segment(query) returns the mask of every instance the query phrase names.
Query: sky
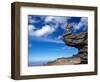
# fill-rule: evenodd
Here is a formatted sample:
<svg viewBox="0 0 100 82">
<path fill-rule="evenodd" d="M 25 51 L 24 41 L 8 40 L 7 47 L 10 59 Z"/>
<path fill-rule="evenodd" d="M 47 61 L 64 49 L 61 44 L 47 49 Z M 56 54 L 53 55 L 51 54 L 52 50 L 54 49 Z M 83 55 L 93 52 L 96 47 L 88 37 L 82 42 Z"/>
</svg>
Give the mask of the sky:
<svg viewBox="0 0 100 82">
<path fill-rule="evenodd" d="M 36 15 L 28 15 L 28 61 L 29 65 L 31 63 L 36 63 L 32 65 L 38 64 L 39 66 L 38 62 L 45 62 L 52 61 L 58 58 L 63 57 L 70 57 L 78 53 L 78 50 L 76 48 L 65 45 L 63 41 L 62 42 L 61 37 L 66 31 L 66 25 L 69 24 L 70 24 L 71 29 L 71 33 L 76 34 L 78 34 L 82 32 L 87 32 L 88 28 L 88 18 L 86 17 L 78 17 L 62 16 L 50 16 L 40 15 L 42 16 Z"/>
</svg>

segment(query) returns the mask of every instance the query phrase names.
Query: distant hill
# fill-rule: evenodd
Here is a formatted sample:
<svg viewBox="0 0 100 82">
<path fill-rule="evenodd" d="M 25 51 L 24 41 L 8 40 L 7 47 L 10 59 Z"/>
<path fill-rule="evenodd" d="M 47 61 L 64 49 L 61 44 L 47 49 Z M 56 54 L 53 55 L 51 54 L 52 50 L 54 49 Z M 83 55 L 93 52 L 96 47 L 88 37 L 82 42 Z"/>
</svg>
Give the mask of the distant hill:
<svg viewBox="0 0 100 82">
<path fill-rule="evenodd" d="M 74 65 L 80 63 L 81 61 L 80 57 L 70 57 L 68 58 L 59 58 L 53 61 L 47 63 L 47 65 Z"/>
</svg>

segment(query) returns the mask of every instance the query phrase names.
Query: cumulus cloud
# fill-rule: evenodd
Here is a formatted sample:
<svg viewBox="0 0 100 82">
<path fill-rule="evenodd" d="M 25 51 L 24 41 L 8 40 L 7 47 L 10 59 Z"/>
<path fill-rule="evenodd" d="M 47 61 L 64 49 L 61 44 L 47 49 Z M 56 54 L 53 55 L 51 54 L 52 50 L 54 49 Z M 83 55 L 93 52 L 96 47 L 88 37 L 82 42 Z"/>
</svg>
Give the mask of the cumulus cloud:
<svg viewBox="0 0 100 82">
<path fill-rule="evenodd" d="M 60 26 L 58 25 L 62 25 L 60 27 L 64 29 L 64 28 L 67 23 L 67 18 L 65 17 L 49 16 L 47 16 L 46 18 L 45 16 L 44 22 L 47 23 L 51 22 L 55 25 L 50 25 L 46 24 L 46 25 L 41 27 L 41 29 L 37 29 L 36 31 L 36 27 L 34 25 L 30 25 L 29 23 L 29 30 L 30 34 L 37 37 L 41 37 L 46 36 L 53 33 L 55 30 L 56 32 L 56 29 Z M 31 19 L 31 17 L 28 18 Z M 33 22 L 35 21 L 30 21 Z"/>
<path fill-rule="evenodd" d="M 31 26 L 30 28 L 31 30 L 29 31 L 33 32 L 30 34 L 37 37 L 41 37 L 47 35 L 48 35 L 54 32 L 56 30 L 54 28 L 49 26 L 50 25 L 46 25 L 44 26 L 40 29 L 35 30 L 31 29 Z M 32 28 L 33 28 L 33 27 L 32 26 Z"/>
<path fill-rule="evenodd" d="M 56 21 L 57 23 L 61 23 L 66 22 L 67 18 L 65 17 L 60 17 L 52 16 L 48 16 L 47 18 L 46 16 L 45 22 Z"/>
<path fill-rule="evenodd" d="M 55 18 L 52 16 L 48 16 L 45 18 L 45 22 L 49 22 L 53 20 Z"/>
<path fill-rule="evenodd" d="M 33 19 L 32 20 L 32 16 L 28 16 L 28 22 L 32 24 L 32 23 L 36 23 L 37 21 Z"/>
<path fill-rule="evenodd" d="M 87 28 L 88 22 L 87 17 L 83 17 L 81 18 L 79 23 L 71 23 L 71 27 L 72 25 L 76 31 L 77 30 L 81 28 L 82 26 L 86 26 L 84 27 Z"/>
<path fill-rule="evenodd" d="M 61 16 L 63 17 L 58 16 L 60 17 L 54 16 L 49 16 L 45 18 L 45 21 L 46 23 L 51 22 L 55 23 L 55 26 L 53 27 L 57 28 L 59 24 L 60 26 L 61 24 L 61 28 L 65 29 L 65 27 L 67 24 L 67 20 L 71 18 L 69 17 L 65 17 Z"/>
<path fill-rule="evenodd" d="M 56 30 L 59 26 L 59 24 L 61 28 L 64 29 L 65 29 L 65 27 L 67 24 L 67 19 L 71 18 L 69 17 L 65 17 L 61 16 L 63 17 L 51 16 L 46 16 L 40 19 L 43 19 L 45 23 L 45 25 L 40 28 L 42 29 L 38 29 L 31 23 L 36 23 L 37 21 L 36 20 L 31 17 L 33 16 L 29 16 L 29 18 L 28 18 L 30 23 L 29 26 L 29 31 L 30 35 L 36 36 L 37 37 L 48 36 L 48 35 L 53 33 L 55 30 L 56 32 Z M 46 23 L 51 23 L 49 22 L 53 23 L 51 25 Z M 41 17 L 42 17 L 42 16 L 41 15 Z M 32 25 L 31 26 L 31 24 L 32 24 Z"/>
<path fill-rule="evenodd" d="M 44 22 L 47 23 L 52 22 L 55 24 L 53 25 L 45 24 L 45 25 L 40 28 L 42 29 L 38 29 L 32 24 L 30 24 L 28 25 L 29 29 L 29 34 L 33 36 L 40 37 L 44 37 L 49 35 L 50 34 L 51 34 L 56 31 L 56 30 L 59 26 L 59 24 L 61 28 L 65 29 L 65 27 L 67 24 L 67 20 L 71 18 L 72 17 L 63 17 L 51 16 L 47 16 L 46 18 L 45 16 Z M 87 29 L 88 21 L 86 17 L 82 17 L 84 18 L 81 18 L 79 23 L 73 23 L 75 22 L 69 24 L 75 29 L 73 30 L 77 30 L 84 26 L 83 30 L 86 30 Z M 59 35 L 58 39 L 62 38 L 60 36 Z M 31 16 L 28 18 L 31 19 Z"/>
<path fill-rule="evenodd" d="M 36 36 L 33 38 L 37 38 L 34 40 L 40 41 L 54 43 L 58 43 L 63 44 L 63 41 L 60 40 L 61 35 L 60 37 L 59 35 L 59 37 L 55 39 L 45 38 L 43 37 L 50 35 L 48 34 L 52 34 L 55 30 L 55 28 L 51 27 L 48 25 L 43 26 L 41 29 L 35 29 L 37 28 L 33 25 L 29 25 L 29 34 L 32 36 Z M 29 47 L 32 47 L 31 43 L 30 45 L 29 43 Z M 59 38 L 59 39 L 58 40 L 58 38 Z"/>
<path fill-rule="evenodd" d="M 34 25 L 28 25 L 28 30 L 31 31 L 35 29 L 36 29 Z"/>
<path fill-rule="evenodd" d="M 36 20 L 38 19 L 32 18 L 32 16 L 28 16 L 28 22 L 31 24 L 42 22 L 40 21 L 45 19 L 45 16 L 39 16 L 40 19 Z"/>
<path fill-rule="evenodd" d="M 33 25 L 29 24 L 28 27 L 29 35 L 33 35 L 33 33 L 36 29 L 37 28 Z"/>
</svg>

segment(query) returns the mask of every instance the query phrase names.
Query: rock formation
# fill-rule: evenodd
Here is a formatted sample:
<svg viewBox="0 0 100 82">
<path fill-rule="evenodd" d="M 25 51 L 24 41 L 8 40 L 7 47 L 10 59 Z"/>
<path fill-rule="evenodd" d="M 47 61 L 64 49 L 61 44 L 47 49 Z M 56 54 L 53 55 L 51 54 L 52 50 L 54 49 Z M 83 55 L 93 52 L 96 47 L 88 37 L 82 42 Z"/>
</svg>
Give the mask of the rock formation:
<svg viewBox="0 0 100 82">
<path fill-rule="evenodd" d="M 88 51 L 87 53 L 88 49 L 88 43 L 87 39 L 88 35 L 87 32 L 82 32 L 79 34 L 71 34 L 73 33 L 65 34 L 63 35 L 62 39 L 66 45 L 77 48 L 78 50 L 78 54 L 75 56 L 80 57 L 81 61 L 80 63 L 83 64 L 87 64 L 88 62 L 87 58 L 88 60 L 87 56 L 88 58 Z"/>
<path fill-rule="evenodd" d="M 79 34 L 65 33 L 62 37 L 63 42 L 64 40 L 65 45 L 72 47 L 74 47 L 78 49 L 78 54 L 71 56 L 73 57 L 65 58 L 59 58 L 53 61 L 47 63 L 47 65 L 68 65 L 83 64 L 87 64 L 88 62 L 88 51 L 87 53 L 88 49 L 88 43 L 87 39 L 88 35 L 87 32 L 82 32 Z"/>
</svg>

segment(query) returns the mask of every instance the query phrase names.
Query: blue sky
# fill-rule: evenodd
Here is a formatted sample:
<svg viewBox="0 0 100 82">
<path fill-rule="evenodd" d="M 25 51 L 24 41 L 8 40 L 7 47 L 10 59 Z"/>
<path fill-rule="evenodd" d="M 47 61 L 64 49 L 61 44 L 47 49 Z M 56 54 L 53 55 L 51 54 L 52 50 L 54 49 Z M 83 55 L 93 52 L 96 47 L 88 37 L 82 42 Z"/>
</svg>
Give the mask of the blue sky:
<svg viewBox="0 0 100 82">
<path fill-rule="evenodd" d="M 77 54 L 78 50 L 76 48 L 72 47 L 70 47 L 64 44 L 65 43 L 61 40 L 61 36 L 65 33 L 66 29 L 65 28 L 67 24 L 70 24 L 71 28 L 71 32 L 74 34 L 77 34 L 81 32 L 87 32 L 88 24 L 88 18 L 86 17 L 74 17 L 66 16 L 68 17 L 62 16 L 44 16 L 40 15 L 42 16 L 34 15 L 28 15 L 28 56 L 29 54 L 28 60 L 29 64 L 31 61 L 31 63 L 38 62 L 46 62 L 51 61 L 57 58 L 64 57 L 69 57 L 75 54 Z"/>
</svg>

